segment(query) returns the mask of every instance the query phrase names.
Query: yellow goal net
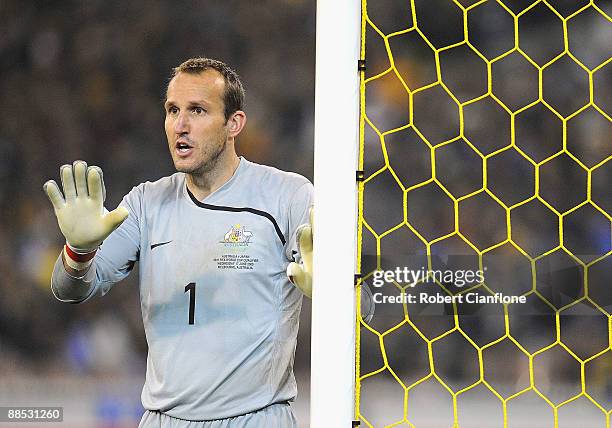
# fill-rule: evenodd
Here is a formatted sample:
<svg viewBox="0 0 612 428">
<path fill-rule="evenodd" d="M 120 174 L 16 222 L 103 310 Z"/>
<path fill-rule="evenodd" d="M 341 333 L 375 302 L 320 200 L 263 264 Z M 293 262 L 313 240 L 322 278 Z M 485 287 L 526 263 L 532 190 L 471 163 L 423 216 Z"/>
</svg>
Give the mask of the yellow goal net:
<svg viewBox="0 0 612 428">
<path fill-rule="evenodd" d="M 356 337 L 356 422 L 366 427 L 610 427 L 612 407 L 612 256 L 612 197 L 609 189 L 612 182 L 612 73 L 610 67 L 612 39 L 612 2 L 592 0 L 362 0 L 361 122 L 359 164 L 358 271 Z M 374 309 L 364 298 L 366 284 Z"/>
</svg>

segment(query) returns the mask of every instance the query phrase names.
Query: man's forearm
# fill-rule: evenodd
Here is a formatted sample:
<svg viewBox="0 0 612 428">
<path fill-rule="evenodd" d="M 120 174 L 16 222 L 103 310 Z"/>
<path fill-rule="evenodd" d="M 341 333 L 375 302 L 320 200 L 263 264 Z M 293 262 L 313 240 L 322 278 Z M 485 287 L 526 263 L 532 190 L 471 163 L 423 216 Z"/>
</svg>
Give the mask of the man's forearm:
<svg viewBox="0 0 612 428">
<path fill-rule="evenodd" d="M 57 299 L 63 302 L 76 303 L 83 301 L 91 294 L 93 286 L 93 280 L 95 276 L 95 267 L 93 263 L 87 268 L 83 270 L 77 270 L 71 267 L 66 262 L 63 250 L 55 264 L 52 276 L 51 283 L 52 292 Z"/>
</svg>

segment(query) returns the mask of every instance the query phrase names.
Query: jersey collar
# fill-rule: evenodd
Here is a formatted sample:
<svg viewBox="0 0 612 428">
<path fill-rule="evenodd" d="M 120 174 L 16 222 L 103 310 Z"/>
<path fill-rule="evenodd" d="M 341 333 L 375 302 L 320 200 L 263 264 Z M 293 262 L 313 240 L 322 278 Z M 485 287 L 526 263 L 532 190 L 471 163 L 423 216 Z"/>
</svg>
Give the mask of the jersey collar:
<svg viewBox="0 0 612 428">
<path fill-rule="evenodd" d="M 230 179 L 228 180 L 217 189 L 205 197 L 201 202 L 210 202 L 216 199 L 221 195 L 228 191 L 237 179 L 243 174 L 243 170 L 245 169 L 248 162 L 243 156 L 239 156 L 239 164 Z M 186 198 L 191 201 L 196 198 L 188 190 L 187 185 L 186 174 L 183 174 L 183 193 Z"/>
</svg>

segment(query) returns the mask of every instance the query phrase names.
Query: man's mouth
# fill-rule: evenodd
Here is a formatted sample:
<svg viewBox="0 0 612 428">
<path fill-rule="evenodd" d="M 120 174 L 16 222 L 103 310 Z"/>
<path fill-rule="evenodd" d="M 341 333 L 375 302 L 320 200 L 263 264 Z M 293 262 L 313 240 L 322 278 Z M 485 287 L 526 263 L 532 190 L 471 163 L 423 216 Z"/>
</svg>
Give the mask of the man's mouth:
<svg viewBox="0 0 612 428">
<path fill-rule="evenodd" d="M 193 147 L 188 143 L 184 141 L 181 140 L 176 142 L 175 147 L 176 150 L 178 154 L 184 155 L 188 154 L 192 149 Z"/>
</svg>

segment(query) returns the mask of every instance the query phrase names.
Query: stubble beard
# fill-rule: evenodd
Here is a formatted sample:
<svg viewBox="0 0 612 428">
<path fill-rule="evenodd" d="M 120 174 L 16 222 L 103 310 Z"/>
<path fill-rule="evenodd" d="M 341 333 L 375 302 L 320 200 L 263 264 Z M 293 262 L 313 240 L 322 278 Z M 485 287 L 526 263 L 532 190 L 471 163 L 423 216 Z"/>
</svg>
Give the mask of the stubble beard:
<svg viewBox="0 0 612 428">
<path fill-rule="evenodd" d="M 215 145 L 214 150 L 210 155 L 205 157 L 200 164 L 192 167 L 185 167 L 175 166 L 177 171 L 188 174 L 195 178 L 199 178 L 204 176 L 215 170 L 221 157 L 227 149 L 227 140 L 226 135 L 220 136 L 221 144 Z"/>
</svg>

